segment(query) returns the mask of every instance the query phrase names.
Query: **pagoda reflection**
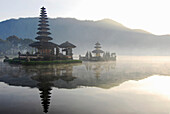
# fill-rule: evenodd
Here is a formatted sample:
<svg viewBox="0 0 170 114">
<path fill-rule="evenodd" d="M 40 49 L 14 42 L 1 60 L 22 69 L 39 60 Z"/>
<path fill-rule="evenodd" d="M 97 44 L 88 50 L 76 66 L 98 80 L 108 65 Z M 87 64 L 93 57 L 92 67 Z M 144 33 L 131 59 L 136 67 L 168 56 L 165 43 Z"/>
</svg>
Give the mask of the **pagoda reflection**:
<svg viewBox="0 0 170 114">
<path fill-rule="evenodd" d="M 54 83 L 53 82 L 58 80 L 62 80 L 67 82 L 68 83 L 73 80 L 77 78 L 72 76 L 73 66 L 71 65 L 58 65 L 60 66 L 52 65 L 54 66 L 49 65 L 49 66 L 42 68 L 44 66 L 37 66 L 36 69 L 33 67 L 29 67 L 31 68 L 26 71 L 29 72 L 35 71 L 35 76 L 32 76 L 31 79 L 36 81 L 38 82 L 36 86 L 39 89 L 40 93 L 41 103 L 45 114 L 46 112 L 47 114 L 50 105 L 50 101 L 51 95 L 52 87 L 54 87 Z"/>
<path fill-rule="evenodd" d="M 52 88 L 55 87 L 60 86 L 58 87 L 62 87 L 62 83 L 66 83 L 68 86 L 69 88 L 69 83 L 75 80 L 76 78 L 77 77 L 73 76 L 73 70 L 75 66 L 78 66 L 82 64 L 67 64 L 53 65 L 49 65 L 43 66 L 45 65 L 29 66 L 11 65 L 7 64 L 3 64 L 2 66 L 1 64 L 0 75 L 0 82 L 4 82 L 8 84 L 9 85 L 27 87 L 34 88 L 38 88 L 40 92 L 41 103 L 43 108 L 44 113 L 47 113 L 49 109 L 51 96 Z M 56 86 L 57 85 L 54 84 L 58 82 L 62 82 L 58 85 Z"/>
<path fill-rule="evenodd" d="M 51 77 L 43 75 L 39 75 L 39 76 L 32 77 L 32 79 L 37 81 L 38 82 L 37 85 L 38 90 L 39 88 L 40 93 L 41 103 L 45 113 L 47 113 L 49 108 L 51 95 L 52 86 L 54 86 L 53 83 L 50 82 L 53 81 L 58 78 L 54 77 L 56 76 L 49 76 Z"/>
<path fill-rule="evenodd" d="M 124 82 L 130 80 L 140 80 L 148 77 L 156 73 L 159 73 L 159 70 L 155 70 L 151 71 L 152 70 L 146 69 L 145 72 L 134 72 L 132 68 L 130 68 L 130 66 L 125 67 L 121 66 L 121 64 L 114 62 L 84 62 L 81 64 L 69 64 L 47 65 L 25 66 L 16 65 L 12 66 L 8 64 L 3 64 L 1 65 L 0 74 L 0 82 L 3 82 L 9 85 L 16 86 L 24 87 L 37 88 L 40 92 L 40 97 L 42 101 L 42 107 L 44 108 L 44 112 L 48 112 L 50 104 L 51 92 L 52 94 L 53 89 L 57 88 L 62 89 L 74 89 L 82 87 L 95 87 L 105 89 L 109 89 L 119 85 Z"/>
</svg>

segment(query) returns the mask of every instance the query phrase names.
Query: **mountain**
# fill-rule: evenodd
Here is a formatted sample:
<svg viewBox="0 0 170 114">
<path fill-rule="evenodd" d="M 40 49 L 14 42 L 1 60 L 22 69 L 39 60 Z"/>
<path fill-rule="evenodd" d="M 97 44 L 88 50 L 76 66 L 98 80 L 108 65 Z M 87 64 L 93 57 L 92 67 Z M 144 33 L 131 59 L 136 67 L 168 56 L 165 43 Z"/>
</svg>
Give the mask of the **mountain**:
<svg viewBox="0 0 170 114">
<path fill-rule="evenodd" d="M 85 54 L 86 50 L 90 51 L 94 49 L 94 45 L 98 40 L 102 45 L 102 49 L 108 51 L 115 52 L 119 55 L 170 55 L 170 35 L 160 35 L 162 36 L 155 35 L 143 30 L 135 29 L 130 29 L 119 23 L 110 19 L 105 19 L 97 21 L 93 21 L 85 20 L 83 21 L 72 18 L 50 18 L 49 20 L 50 30 L 51 34 L 52 32 L 53 41 L 58 44 L 60 44 L 66 41 L 68 41 L 76 45 L 77 47 L 78 48 L 74 49 L 74 53 L 79 54 Z M 37 33 L 37 27 L 39 19 L 37 18 L 22 18 L 18 19 L 12 19 L 1 22 L 0 23 L 0 38 L 4 39 L 8 37 L 8 36 L 15 35 L 21 38 L 29 38 L 33 39 L 37 36 L 36 31 Z"/>
</svg>

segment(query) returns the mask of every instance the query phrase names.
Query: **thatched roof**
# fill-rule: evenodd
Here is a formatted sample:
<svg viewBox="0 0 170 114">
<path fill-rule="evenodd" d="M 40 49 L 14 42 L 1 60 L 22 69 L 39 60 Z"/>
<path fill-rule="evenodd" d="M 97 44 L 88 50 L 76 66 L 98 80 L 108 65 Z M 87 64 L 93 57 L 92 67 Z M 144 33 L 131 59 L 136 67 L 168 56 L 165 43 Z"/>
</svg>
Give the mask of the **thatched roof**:
<svg viewBox="0 0 170 114">
<path fill-rule="evenodd" d="M 75 48 L 76 46 L 67 41 L 59 45 L 60 48 Z"/>
<path fill-rule="evenodd" d="M 47 20 L 49 18 L 45 17 L 40 17 L 39 19 L 45 20 L 43 19 Z"/>
<path fill-rule="evenodd" d="M 93 50 L 92 53 L 104 53 L 104 51 L 100 50 Z"/>
<path fill-rule="evenodd" d="M 39 27 L 38 30 L 51 30 L 49 28 L 43 27 Z"/>
<path fill-rule="evenodd" d="M 40 31 L 36 33 L 39 34 L 43 34 L 50 35 L 52 33 L 44 31 Z"/>
<path fill-rule="evenodd" d="M 48 14 L 46 12 L 42 12 L 39 14 Z"/>
<path fill-rule="evenodd" d="M 35 42 L 33 43 L 28 46 L 35 47 L 43 47 L 47 48 L 58 47 L 58 45 L 54 43 L 50 42 Z"/>
<path fill-rule="evenodd" d="M 52 40 L 52 38 L 48 36 L 37 36 L 35 39 L 39 40 L 44 39 L 48 40 Z"/>
<path fill-rule="evenodd" d="M 95 45 L 101 45 L 98 41 Z"/>
<path fill-rule="evenodd" d="M 97 45 L 93 48 L 101 48 L 101 46 L 99 45 Z"/>
<path fill-rule="evenodd" d="M 45 23 L 43 22 L 47 23 L 50 21 L 43 20 L 38 21 L 41 23 Z"/>
<path fill-rule="evenodd" d="M 45 7 L 40 8 L 43 9 L 45 9 Z"/>
<path fill-rule="evenodd" d="M 49 24 L 38 24 L 38 26 L 49 26 Z"/>
</svg>

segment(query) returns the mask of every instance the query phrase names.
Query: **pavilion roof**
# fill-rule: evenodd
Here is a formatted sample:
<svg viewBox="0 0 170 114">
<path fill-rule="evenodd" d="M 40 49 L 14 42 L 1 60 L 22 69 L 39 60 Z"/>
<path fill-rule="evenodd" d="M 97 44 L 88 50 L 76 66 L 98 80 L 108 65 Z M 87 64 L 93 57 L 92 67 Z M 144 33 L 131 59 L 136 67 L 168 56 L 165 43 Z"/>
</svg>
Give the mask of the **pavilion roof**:
<svg viewBox="0 0 170 114">
<path fill-rule="evenodd" d="M 76 46 L 71 43 L 67 41 L 59 45 L 60 48 L 75 48 Z"/>
<path fill-rule="evenodd" d="M 28 46 L 35 47 L 42 47 L 49 48 L 54 47 L 58 47 L 58 45 L 54 43 L 50 42 L 35 42 L 31 44 Z"/>
<path fill-rule="evenodd" d="M 101 46 L 99 45 L 97 45 L 93 48 L 101 48 Z"/>
<path fill-rule="evenodd" d="M 93 50 L 92 53 L 104 53 L 104 51 L 102 50 Z"/>
</svg>

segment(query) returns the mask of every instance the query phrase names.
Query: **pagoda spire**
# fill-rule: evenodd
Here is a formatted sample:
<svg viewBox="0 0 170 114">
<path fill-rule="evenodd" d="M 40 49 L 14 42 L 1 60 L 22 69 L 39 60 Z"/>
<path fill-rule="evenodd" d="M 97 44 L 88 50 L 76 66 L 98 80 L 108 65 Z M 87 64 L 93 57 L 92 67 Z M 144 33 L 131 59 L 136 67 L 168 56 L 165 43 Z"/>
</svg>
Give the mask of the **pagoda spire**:
<svg viewBox="0 0 170 114">
<path fill-rule="evenodd" d="M 48 40 L 52 40 L 52 38 L 47 35 L 50 35 L 51 33 L 47 31 L 50 30 L 48 27 L 49 26 L 48 21 L 46 10 L 45 6 L 44 8 L 43 6 L 41 9 L 40 15 L 40 19 L 39 17 L 40 21 L 39 20 L 40 24 L 38 24 L 39 28 L 37 29 L 40 31 L 37 32 L 38 36 L 34 39 L 40 40 L 40 42 L 48 42 Z"/>
<path fill-rule="evenodd" d="M 43 58 L 44 59 L 48 60 L 51 59 L 55 58 L 56 57 L 54 56 L 59 54 L 59 51 L 56 50 L 59 50 L 58 45 L 54 43 L 48 41 L 53 39 L 49 36 L 51 33 L 47 31 L 51 29 L 48 28 L 49 24 L 48 26 L 48 20 L 46 10 L 43 6 L 41 9 L 40 15 L 40 19 L 39 17 L 40 21 L 38 22 L 41 22 L 37 25 L 39 26 L 38 29 L 39 31 L 37 32 L 38 36 L 34 39 L 38 40 L 40 40 L 29 45 L 30 46 L 34 48 L 37 48 L 38 50 L 37 54 L 38 52 Z"/>
<path fill-rule="evenodd" d="M 101 48 L 101 44 L 98 42 L 96 43 L 94 49 L 95 47 L 97 51 L 98 50 Z"/>
</svg>

